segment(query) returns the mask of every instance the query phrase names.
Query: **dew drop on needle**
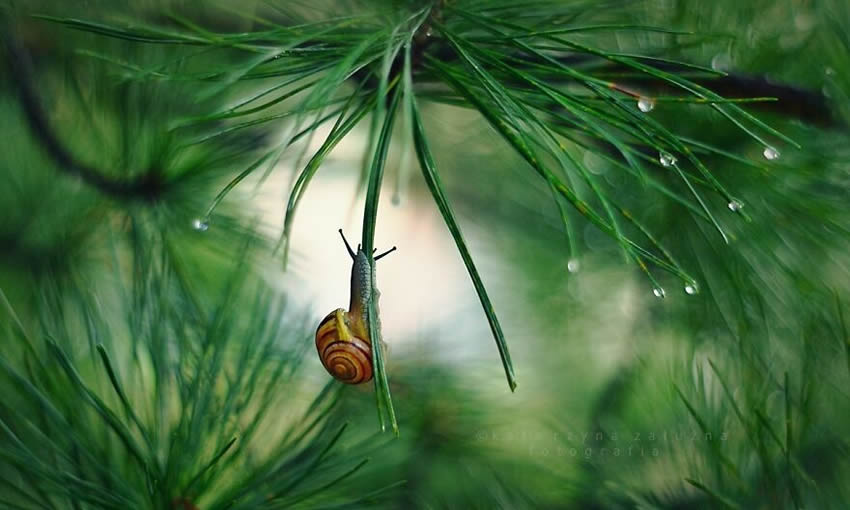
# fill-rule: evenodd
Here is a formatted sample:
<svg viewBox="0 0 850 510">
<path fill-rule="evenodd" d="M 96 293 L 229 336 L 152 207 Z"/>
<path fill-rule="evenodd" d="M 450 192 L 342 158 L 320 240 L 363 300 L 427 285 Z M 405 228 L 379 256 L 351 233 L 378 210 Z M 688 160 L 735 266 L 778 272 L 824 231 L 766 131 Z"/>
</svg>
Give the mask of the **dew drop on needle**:
<svg viewBox="0 0 850 510">
<path fill-rule="evenodd" d="M 192 227 L 196 230 L 202 232 L 207 231 L 209 228 L 209 223 L 206 221 L 199 218 L 195 219 L 194 219 L 192 223 Z"/>
<path fill-rule="evenodd" d="M 775 160 L 779 158 L 780 154 L 778 150 L 772 147 L 766 147 L 763 151 L 763 155 L 765 159 L 770 160 Z"/>
<path fill-rule="evenodd" d="M 677 163 L 677 159 L 671 154 L 665 152 L 661 152 L 659 156 L 659 161 L 662 166 L 667 167 L 673 166 Z"/>
<path fill-rule="evenodd" d="M 647 113 L 652 111 L 655 107 L 655 100 L 651 98 L 644 97 L 640 97 L 637 102 L 638 109 L 642 112 Z"/>
</svg>

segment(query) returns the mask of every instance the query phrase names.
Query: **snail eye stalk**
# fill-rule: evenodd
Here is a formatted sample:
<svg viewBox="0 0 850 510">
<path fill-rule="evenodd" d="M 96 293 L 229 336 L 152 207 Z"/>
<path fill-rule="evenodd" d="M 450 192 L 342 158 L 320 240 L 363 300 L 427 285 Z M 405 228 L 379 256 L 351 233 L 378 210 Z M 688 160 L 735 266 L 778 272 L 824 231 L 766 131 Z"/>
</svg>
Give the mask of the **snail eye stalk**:
<svg viewBox="0 0 850 510">
<path fill-rule="evenodd" d="M 353 261 L 355 258 L 355 254 L 350 245 L 345 237 L 343 232 L 341 228 L 340 227 L 339 232 L 342 238 L 346 248 L 349 254 Z M 359 246 L 358 249 L 359 251 Z"/>
<path fill-rule="evenodd" d="M 397 250 L 397 248 L 398 247 L 394 246 L 392 248 L 381 254 L 373 258 L 376 261 L 393 252 Z"/>
</svg>

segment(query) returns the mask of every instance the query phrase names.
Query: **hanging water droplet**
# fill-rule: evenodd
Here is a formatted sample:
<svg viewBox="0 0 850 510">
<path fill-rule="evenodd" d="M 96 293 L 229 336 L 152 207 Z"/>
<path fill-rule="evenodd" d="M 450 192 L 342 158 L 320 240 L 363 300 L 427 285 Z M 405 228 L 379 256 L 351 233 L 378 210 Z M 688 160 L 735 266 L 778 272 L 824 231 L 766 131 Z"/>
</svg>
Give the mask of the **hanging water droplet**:
<svg viewBox="0 0 850 510">
<path fill-rule="evenodd" d="M 828 76 L 834 76 L 836 73 L 835 69 L 831 67 L 826 67 L 824 71 L 824 73 Z"/>
<path fill-rule="evenodd" d="M 764 148 L 763 154 L 764 158 L 768 160 L 775 160 L 779 158 L 780 154 L 778 150 L 770 146 Z"/>
<path fill-rule="evenodd" d="M 653 294 L 658 298 L 663 298 L 667 295 L 664 289 L 660 287 L 655 287 L 657 288 L 653 288 Z"/>
<path fill-rule="evenodd" d="M 711 62 L 711 66 L 714 70 L 723 72 L 729 70 L 731 67 L 732 60 L 730 55 L 726 52 L 722 52 L 717 54 L 712 58 Z"/>
<path fill-rule="evenodd" d="M 733 212 L 739 212 L 743 207 L 743 203 L 735 199 L 732 199 L 728 204 L 728 208 Z"/>
<path fill-rule="evenodd" d="M 578 272 L 580 268 L 580 264 L 578 260 L 576 259 L 570 259 L 567 264 L 567 268 L 570 273 L 576 273 Z"/>
<path fill-rule="evenodd" d="M 685 287 L 685 292 L 690 295 L 694 295 L 698 293 L 700 291 L 696 282 L 689 282 Z"/>
<path fill-rule="evenodd" d="M 677 159 L 671 154 L 665 152 L 661 152 L 659 156 L 659 161 L 662 166 L 667 167 L 673 166 L 677 163 Z"/>
<path fill-rule="evenodd" d="M 194 220 L 193 219 L 192 226 L 193 228 L 198 231 L 203 232 L 208 230 L 209 226 L 209 225 L 208 221 L 198 218 Z"/>
<path fill-rule="evenodd" d="M 651 98 L 644 97 L 640 97 L 637 102 L 638 109 L 642 112 L 647 113 L 651 111 L 655 108 L 655 100 Z"/>
</svg>

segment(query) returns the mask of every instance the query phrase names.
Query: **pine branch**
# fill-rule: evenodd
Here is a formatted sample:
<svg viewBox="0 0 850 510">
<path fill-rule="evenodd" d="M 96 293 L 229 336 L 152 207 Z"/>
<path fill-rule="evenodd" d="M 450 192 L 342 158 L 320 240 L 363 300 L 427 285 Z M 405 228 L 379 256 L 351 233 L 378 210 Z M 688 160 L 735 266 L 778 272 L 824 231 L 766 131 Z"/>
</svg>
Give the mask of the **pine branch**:
<svg viewBox="0 0 850 510">
<path fill-rule="evenodd" d="M 7 68 L 10 76 L 15 76 L 14 80 L 30 131 L 34 137 L 40 141 L 46 152 L 55 163 L 57 169 L 67 175 L 79 178 L 95 189 L 118 200 L 135 198 L 151 201 L 160 197 L 164 189 L 164 183 L 157 169 L 151 168 L 131 179 L 120 179 L 108 177 L 109 172 L 78 161 L 65 146 L 51 125 L 47 114 L 44 110 L 35 88 L 33 66 L 26 51 L 20 44 L 14 34 L 14 30 L 7 27 L 4 31 L 3 38 L 4 47 L 7 52 Z"/>
</svg>

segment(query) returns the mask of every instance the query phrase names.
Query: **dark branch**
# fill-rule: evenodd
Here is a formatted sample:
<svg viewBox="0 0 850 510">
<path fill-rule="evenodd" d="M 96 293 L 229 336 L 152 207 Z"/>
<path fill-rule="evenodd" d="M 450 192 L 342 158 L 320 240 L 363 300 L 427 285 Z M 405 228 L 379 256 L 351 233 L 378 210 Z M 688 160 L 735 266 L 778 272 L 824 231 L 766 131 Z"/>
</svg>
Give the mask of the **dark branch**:
<svg viewBox="0 0 850 510">
<path fill-rule="evenodd" d="M 442 18 L 442 8 L 445 4 L 445 0 L 441 0 L 436 2 L 429 15 L 414 35 L 412 43 L 411 56 L 411 66 L 414 71 L 421 67 L 424 54 L 427 48 L 433 43 L 434 39 L 432 36 L 432 26 L 435 21 L 439 22 Z"/>
<path fill-rule="evenodd" d="M 435 21 L 440 21 L 445 0 L 437 0 L 434 4 L 428 16 L 413 35 L 411 46 L 411 66 L 413 73 L 416 73 L 422 65 L 426 49 L 435 41 L 432 35 L 432 26 Z M 381 78 L 372 70 L 368 68 L 362 68 L 352 75 L 352 79 L 358 82 L 365 80 L 366 88 L 377 89 Z M 389 82 L 403 70 L 404 54 L 398 54 L 392 63 L 388 77 Z"/>
<path fill-rule="evenodd" d="M 47 153 L 62 172 L 79 178 L 102 193 L 118 198 L 133 198 L 154 199 L 161 195 L 163 181 L 157 172 L 150 170 L 133 179 L 115 179 L 107 177 L 104 173 L 91 166 L 77 160 L 63 144 L 50 124 L 46 113 L 36 93 L 33 80 L 34 72 L 28 53 L 17 41 L 9 29 L 2 37 L 7 53 L 7 67 L 14 80 L 22 107 L 31 132 L 43 145 Z"/>
<path fill-rule="evenodd" d="M 746 108 L 798 119 L 825 128 L 845 128 L 847 123 L 836 115 L 835 107 L 821 91 L 803 88 L 791 84 L 776 82 L 762 76 L 732 71 L 723 76 L 689 77 L 691 81 L 705 87 L 726 98 L 775 97 L 778 101 L 747 103 Z M 621 84 L 626 87 L 636 87 L 650 95 L 676 94 L 681 91 L 664 81 L 649 75 L 635 74 L 627 78 L 620 78 Z M 458 60 L 458 56 L 451 47 L 441 41 L 429 47 L 428 55 L 442 62 L 453 62 Z M 573 67 L 598 61 L 598 57 L 582 54 L 556 55 L 557 60 L 568 66 Z M 538 66 L 546 63 L 533 53 L 517 52 L 511 56 L 514 63 L 519 69 L 525 69 L 522 63 L 527 62 L 529 66 Z M 612 74 L 625 73 L 633 70 L 626 66 L 610 62 L 603 62 L 596 68 Z M 657 69 L 673 73 L 684 72 L 689 69 L 673 63 L 656 62 L 651 65 Z M 522 80 L 508 81 L 515 85 L 525 85 Z M 556 80 L 554 84 L 567 82 L 562 80 Z"/>
</svg>

